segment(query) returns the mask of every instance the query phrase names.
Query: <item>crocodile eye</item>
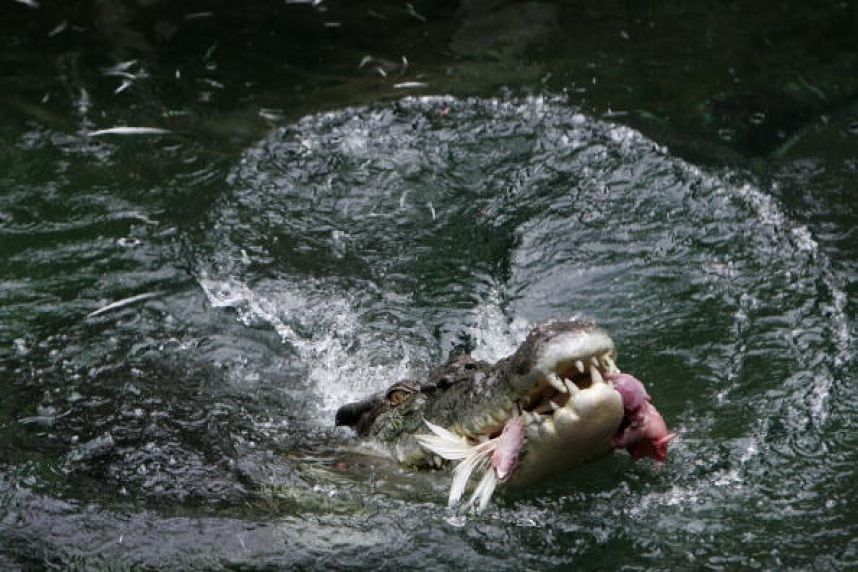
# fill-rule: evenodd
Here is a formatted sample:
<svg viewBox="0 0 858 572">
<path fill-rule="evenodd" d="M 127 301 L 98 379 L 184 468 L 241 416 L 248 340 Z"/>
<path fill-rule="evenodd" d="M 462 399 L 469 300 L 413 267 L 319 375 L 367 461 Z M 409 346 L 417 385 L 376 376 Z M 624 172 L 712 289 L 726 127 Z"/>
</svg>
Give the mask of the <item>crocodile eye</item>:
<svg viewBox="0 0 858 572">
<path fill-rule="evenodd" d="M 390 407 L 395 407 L 401 404 L 409 398 L 413 394 L 416 392 L 416 388 L 404 382 L 398 382 L 386 390 L 385 399 Z"/>
<path fill-rule="evenodd" d="M 390 405 L 395 407 L 399 405 L 408 399 L 412 393 L 412 392 L 405 390 L 398 389 L 388 392 L 386 399 Z"/>
</svg>

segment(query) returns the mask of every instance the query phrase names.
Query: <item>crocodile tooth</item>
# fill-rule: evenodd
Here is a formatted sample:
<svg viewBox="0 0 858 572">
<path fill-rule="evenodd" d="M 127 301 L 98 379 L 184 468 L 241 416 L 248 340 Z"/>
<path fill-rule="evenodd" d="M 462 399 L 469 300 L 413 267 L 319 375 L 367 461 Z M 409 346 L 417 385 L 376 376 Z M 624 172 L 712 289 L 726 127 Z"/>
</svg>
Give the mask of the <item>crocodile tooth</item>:
<svg viewBox="0 0 858 572">
<path fill-rule="evenodd" d="M 553 401 L 549 400 L 549 406 L 551 407 L 552 411 L 556 411 L 560 409 L 562 407 Z"/>
<path fill-rule="evenodd" d="M 567 390 L 570 394 L 574 394 L 580 392 L 580 388 L 576 385 L 572 381 L 568 379 L 564 379 L 563 381 L 565 385 Z"/>
<path fill-rule="evenodd" d="M 556 413 L 552 418 L 553 424 L 568 424 L 578 422 L 580 419 L 578 412 L 577 406 L 574 399 L 570 399 L 564 408 Z"/>
<path fill-rule="evenodd" d="M 591 356 L 590 361 L 593 367 L 599 367 L 599 363 L 597 358 L 595 356 Z"/>
<path fill-rule="evenodd" d="M 593 383 L 604 383 L 604 381 L 597 367 L 592 367 L 590 370 L 591 378 Z"/>
<path fill-rule="evenodd" d="M 538 426 L 540 434 L 547 436 L 553 436 L 556 432 L 556 427 L 552 417 L 546 417 L 544 422 L 543 422 Z"/>
<path fill-rule="evenodd" d="M 561 393 L 566 393 L 567 389 L 562 380 L 555 373 L 551 372 L 545 377 L 548 381 L 555 389 Z"/>
<path fill-rule="evenodd" d="M 606 354 L 603 360 L 606 363 L 608 371 L 612 373 L 620 373 L 620 371 L 616 364 L 610 356 Z"/>
<path fill-rule="evenodd" d="M 585 373 L 585 368 L 583 362 L 580 360 L 576 360 L 575 364 L 576 368 L 581 374 Z"/>
</svg>

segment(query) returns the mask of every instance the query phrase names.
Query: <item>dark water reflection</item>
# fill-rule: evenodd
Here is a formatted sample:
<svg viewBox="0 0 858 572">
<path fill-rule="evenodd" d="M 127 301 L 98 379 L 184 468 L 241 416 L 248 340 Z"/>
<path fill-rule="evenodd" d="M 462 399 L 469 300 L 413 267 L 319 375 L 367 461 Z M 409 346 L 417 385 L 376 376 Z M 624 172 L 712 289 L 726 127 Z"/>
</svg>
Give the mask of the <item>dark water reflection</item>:
<svg viewBox="0 0 858 572">
<path fill-rule="evenodd" d="M 856 283 L 853 104 L 854 80 L 839 73 L 855 56 L 838 22 L 853 17 L 849 4 L 819 11 L 793 44 L 774 29 L 807 16 L 799 6 L 754 16 L 776 50 L 757 49 L 731 8 L 712 18 L 704 3 L 663 13 L 526 3 L 451 7 L 365 4 L 255 8 L 122 5 L 113 11 L 97 2 L 35 8 L 9 3 L 0 102 L 10 117 L 0 132 L 0 567 L 288 568 L 418 567 L 423 568 L 849 568 L 858 565 L 855 510 L 856 426 L 850 400 L 856 385 L 853 350 Z M 349 450 L 348 436 L 330 427 L 336 406 L 439 362 L 454 348 L 469 347 L 490 360 L 509 353 L 533 323 L 573 315 L 595 318 L 614 334 L 622 367 L 646 380 L 661 410 L 681 436 L 661 469 L 617 455 L 544 487 L 499 495 L 486 515 L 463 519 L 444 510 L 447 476 L 414 473 Z M 759 77 L 716 48 L 706 68 L 683 72 L 683 61 L 730 42 L 737 53 L 774 58 Z M 802 71 L 795 91 L 755 91 L 760 84 L 789 85 L 780 63 L 807 46 L 807 53 L 838 56 L 819 65 L 792 58 Z M 164 134 L 89 136 L 86 132 L 123 125 L 167 128 Z M 428 92 L 459 95 L 401 98 L 400 80 L 429 83 Z M 563 96 L 500 94 L 502 84 Z M 527 24 L 517 36 L 502 32 L 512 16 Z M 652 47 L 659 29 L 658 46 L 686 45 L 669 57 Z M 721 85 L 722 64 L 739 80 Z M 745 110 L 756 119 L 741 127 L 736 122 Z"/>
</svg>

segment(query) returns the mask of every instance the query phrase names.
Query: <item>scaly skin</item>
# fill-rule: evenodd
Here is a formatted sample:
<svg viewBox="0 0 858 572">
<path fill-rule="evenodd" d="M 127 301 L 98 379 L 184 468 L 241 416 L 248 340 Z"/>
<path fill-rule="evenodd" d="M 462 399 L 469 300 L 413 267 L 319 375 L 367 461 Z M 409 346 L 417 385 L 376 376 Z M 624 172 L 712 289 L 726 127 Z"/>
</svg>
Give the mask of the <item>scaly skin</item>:
<svg viewBox="0 0 858 572">
<path fill-rule="evenodd" d="M 612 360 L 615 354 L 613 342 L 603 330 L 588 322 L 549 322 L 534 329 L 515 353 L 493 365 L 462 356 L 434 369 L 422 380 L 404 380 L 359 402 L 344 406 L 337 412 L 336 424 L 352 426 L 358 433 L 379 445 L 402 463 L 417 466 L 438 466 L 442 461 L 419 444 L 414 436 L 426 433 L 424 418 L 476 444 L 490 437 L 497 437 L 513 414 L 521 413 L 526 443 L 516 469 L 509 479 L 510 484 L 524 485 L 560 474 L 612 451 L 611 438 L 621 425 L 624 413 L 622 397 L 605 378 L 620 372 Z"/>
</svg>

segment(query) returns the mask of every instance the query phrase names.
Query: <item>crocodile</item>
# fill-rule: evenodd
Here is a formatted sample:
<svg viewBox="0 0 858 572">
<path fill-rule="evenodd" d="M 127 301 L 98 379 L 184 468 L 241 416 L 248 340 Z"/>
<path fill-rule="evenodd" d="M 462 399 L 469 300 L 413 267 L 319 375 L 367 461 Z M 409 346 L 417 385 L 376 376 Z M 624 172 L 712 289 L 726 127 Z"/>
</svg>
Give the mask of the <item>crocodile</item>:
<svg viewBox="0 0 858 572">
<path fill-rule="evenodd" d="M 653 405 L 642 383 L 617 367 L 615 343 L 602 328 L 588 321 L 551 321 L 535 327 L 514 353 L 492 365 L 462 354 L 433 369 L 420 379 L 405 379 L 362 400 L 338 408 L 335 425 L 351 427 L 357 435 L 393 457 L 399 463 L 419 468 L 442 468 L 457 460 L 448 504 L 457 505 L 472 473 L 485 471 L 466 507 L 478 502 L 479 509 L 484 509 L 497 485 L 525 486 L 555 477 L 618 449 L 627 449 L 634 458 L 651 457 L 660 462 L 665 459 L 668 444 L 674 437 Z"/>
</svg>

